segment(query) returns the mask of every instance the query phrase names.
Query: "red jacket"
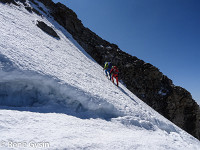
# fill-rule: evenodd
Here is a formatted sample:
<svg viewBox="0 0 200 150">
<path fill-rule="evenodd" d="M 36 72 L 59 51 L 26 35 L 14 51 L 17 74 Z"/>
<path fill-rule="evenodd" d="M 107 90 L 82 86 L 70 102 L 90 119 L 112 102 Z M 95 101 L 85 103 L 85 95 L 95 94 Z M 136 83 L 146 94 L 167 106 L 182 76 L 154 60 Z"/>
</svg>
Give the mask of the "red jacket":
<svg viewBox="0 0 200 150">
<path fill-rule="evenodd" d="M 115 66 L 111 69 L 110 73 L 114 75 L 114 76 L 118 76 L 118 74 L 119 72 L 117 67 Z"/>
</svg>

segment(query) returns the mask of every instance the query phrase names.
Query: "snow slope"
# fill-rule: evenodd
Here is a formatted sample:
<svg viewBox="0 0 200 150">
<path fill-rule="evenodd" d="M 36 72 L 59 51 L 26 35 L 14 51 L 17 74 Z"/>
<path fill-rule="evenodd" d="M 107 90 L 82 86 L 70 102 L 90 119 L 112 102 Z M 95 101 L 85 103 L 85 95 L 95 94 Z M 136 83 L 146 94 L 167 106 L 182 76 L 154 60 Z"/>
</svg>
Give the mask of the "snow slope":
<svg viewBox="0 0 200 150">
<path fill-rule="evenodd" d="M 103 68 L 96 63 L 78 44 L 66 30 L 62 27 L 49 15 L 39 10 L 35 4 L 30 3 L 30 5 L 42 13 L 42 17 L 36 14 L 28 12 L 20 2 L 21 7 L 5 5 L 0 3 L 0 108 L 0 149 L 103 149 L 145 149 L 186 149 L 200 149 L 200 142 L 196 139 L 182 130 L 159 114 L 145 104 L 121 84 L 117 87 L 106 78 L 103 72 Z M 61 39 L 54 38 L 41 30 L 36 25 L 37 20 L 42 21 L 53 28 Z M 48 13 L 47 8 L 38 2 L 39 5 Z"/>
</svg>

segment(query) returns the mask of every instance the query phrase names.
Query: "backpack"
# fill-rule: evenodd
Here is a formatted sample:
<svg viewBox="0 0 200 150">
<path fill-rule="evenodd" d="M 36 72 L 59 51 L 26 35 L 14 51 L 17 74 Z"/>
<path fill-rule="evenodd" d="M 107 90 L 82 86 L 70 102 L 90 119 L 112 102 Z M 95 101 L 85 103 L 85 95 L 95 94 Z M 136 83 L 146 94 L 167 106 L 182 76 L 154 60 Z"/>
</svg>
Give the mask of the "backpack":
<svg viewBox="0 0 200 150">
<path fill-rule="evenodd" d="M 110 62 L 108 62 L 108 68 L 111 69 L 112 67 L 112 63 Z"/>
<path fill-rule="evenodd" d="M 113 66 L 112 70 L 111 70 L 113 74 L 118 74 L 119 72 L 117 67 L 115 66 Z"/>
<path fill-rule="evenodd" d="M 104 69 L 107 69 L 108 67 L 108 62 L 105 62 Z"/>
</svg>

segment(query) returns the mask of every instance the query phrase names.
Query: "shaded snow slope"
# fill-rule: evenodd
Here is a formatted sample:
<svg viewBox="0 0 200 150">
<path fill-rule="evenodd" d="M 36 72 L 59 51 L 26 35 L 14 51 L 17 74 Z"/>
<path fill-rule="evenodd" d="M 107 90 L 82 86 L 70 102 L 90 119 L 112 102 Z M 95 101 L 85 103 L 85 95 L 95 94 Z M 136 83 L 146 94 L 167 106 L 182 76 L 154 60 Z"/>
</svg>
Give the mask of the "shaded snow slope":
<svg viewBox="0 0 200 150">
<path fill-rule="evenodd" d="M 50 77 L 38 74 L 31 72 L 24 72 L 26 71 L 20 72 L 15 71 L 9 72 L 0 72 L 0 97 L 1 101 L 0 102 L 0 106 L 9 107 L 21 107 L 21 109 L 25 107 L 30 107 L 24 110 L 34 111 L 47 112 L 52 112 L 63 113 L 77 116 L 83 118 L 99 118 L 108 119 L 116 117 L 123 115 L 110 103 L 103 99 L 99 97 L 92 97 L 90 93 L 84 91 L 72 86 L 68 84 L 62 84 L 58 79 L 54 79 Z M 43 109 L 37 109 L 42 108 Z"/>
<path fill-rule="evenodd" d="M 0 139 L 4 144 L 0 146 L 7 148 L 14 148 L 8 143 L 11 141 L 17 142 L 42 141 L 46 141 L 50 143 L 49 149 L 65 149 L 145 149 L 149 148 L 154 149 L 196 149 L 200 148 L 200 142 L 179 128 L 156 112 L 144 103 L 122 85 L 118 88 L 106 78 L 101 67 L 81 48 L 68 32 L 63 29 L 50 15 L 46 15 L 33 4 L 30 5 L 39 11 L 45 16 L 41 17 L 36 14 L 28 12 L 22 5 L 19 7 L 12 5 L 4 5 L 0 3 L 0 31 L 1 35 L 0 40 L 0 109 L 0 127 L 1 135 Z M 60 39 L 56 39 L 44 32 L 36 26 L 38 20 L 44 22 L 55 30 Z M 49 11 L 40 3 L 38 4 L 47 12 Z M 17 145 L 16 149 L 23 149 L 24 147 Z M 30 146 L 25 148 L 31 148 Z"/>
</svg>

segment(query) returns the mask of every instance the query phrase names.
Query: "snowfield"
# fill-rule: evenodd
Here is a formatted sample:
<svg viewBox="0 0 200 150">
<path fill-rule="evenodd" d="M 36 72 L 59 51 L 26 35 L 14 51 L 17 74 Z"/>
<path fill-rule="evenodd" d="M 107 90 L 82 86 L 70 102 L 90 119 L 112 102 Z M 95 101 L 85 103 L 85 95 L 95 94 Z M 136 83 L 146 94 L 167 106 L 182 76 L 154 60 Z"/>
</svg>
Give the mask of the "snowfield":
<svg viewBox="0 0 200 150">
<path fill-rule="evenodd" d="M 145 150 L 149 149 L 158 150 L 196 150 L 200 149 L 200 142 L 196 139 L 166 119 L 144 103 L 121 84 L 117 87 L 105 77 L 102 67 L 97 64 L 78 44 L 66 30 L 55 21 L 48 13 L 48 9 L 42 4 L 37 2 L 47 13 L 42 12 L 36 5 L 27 1 L 28 4 L 38 10 L 43 16 L 28 12 L 20 2 L 20 7 L 13 5 L 5 5 L 0 2 L 0 109 L 0 149 L 68 149 L 88 149 L 95 150 L 99 149 L 106 150 L 136 150 Z M 37 21 L 42 21 L 53 28 L 61 39 L 57 39 L 44 32 L 36 25 Z"/>
</svg>

